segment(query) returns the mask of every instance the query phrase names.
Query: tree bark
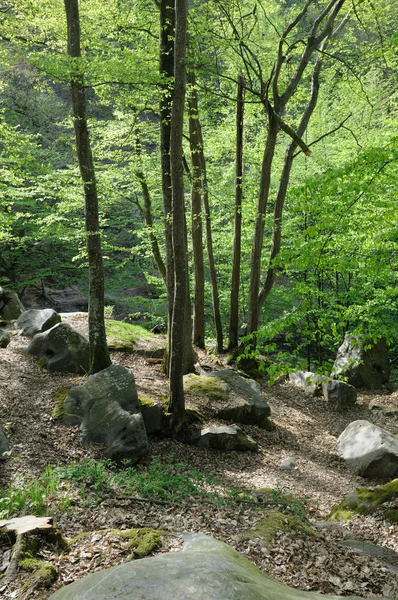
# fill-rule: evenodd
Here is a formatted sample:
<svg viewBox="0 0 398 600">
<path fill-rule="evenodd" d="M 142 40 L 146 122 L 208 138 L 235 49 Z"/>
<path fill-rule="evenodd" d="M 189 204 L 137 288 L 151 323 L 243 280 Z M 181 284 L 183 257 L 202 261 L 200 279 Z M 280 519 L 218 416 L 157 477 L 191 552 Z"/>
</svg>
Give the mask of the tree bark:
<svg viewBox="0 0 398 600">
<path fill-rule="evenodd" d="M 188 96 L 189 130 L 192 169 L 191 180 L 191 216 L 192 238 L 194 273 L 194 307 L 193 330 L 193 343 L 201 348 L 205 347 L 204 291 L 205 286 L 204 277 L 203 240 L 202 211 L 201 205 L 202 197 L 202 174 L 197 126 L 198 114 L 198 106 L 195 85 L 195 76 L 192 72 L 187 75 L 187 80 L 191 85 L 191 89 Z"/>
<path fill-rule="evenodd" d="M 175 12 L 176 18 L 174 53 L 174 91 L 172 109 L 170 147 L 170 155 L 172 194 L 172 237 L 174 261 L 174 291 L 172 317 L 170 355 L 170 397 L 169 410 L 171 414 L 170 427 L 172 431 L 178 431 L 184 421 L 185 403 L 183 386 L 184 356 L 184 329 L 186 321 L 188 278 L 185 225 L 184 182 L 183 173 L 182 148 L 186 77 L 187 4 L 185 0 L 176 0 Z"/>
<path fill-rule="evenodd" d="M 166 266 L 166 284 L 168 304 L 168 341 L 164 364 L 164 371 L 168 376 L 170 365 L 171 327 L 174 292 L 174 263 L 172 237 L 172 190 L 170 156 L 171 116 L 174 85 L 174 38 L 175 16 L 175 0 L 159 0 L 160 16 L 159 61 L 160 74 L 164 79 L 160 91 L 160 143 L 161 165 L 162 194 L 165 232 Z"/>
<path fill-rule="evenodd" d="M 212 294 L 212 305 L 216 331 L 217 351 L 220 354 L 223 350 L 223 335 L 219 299 L 217 275 L 215 263 L 212 236 L 211 217 L 208 188 L 207 173 L 203 139 L 198 109 L 197 114 L 196 124 L 198 143 L 198 149 L 200 160 L 201 174 L 200 178 L 202 183 L 203 203 L 205 219 L 206 237 L 206 241 L 208 258 L 210 275 Z M 197 105 L 197 98 L 196 96 L 196 107 Z"/>
<path fill-rule="evenodd" d="M 144 202 L 144 207 L 138 206 L 143 217 L 149 234 L 153 258 L 156 264 L 160 274 L 167 288 L 166 267 L 161 254 L 158 242 L 158 240 L 153 228 L 153 219 L 151 199 L 146 178 L 141 165 L 141 144 L 137 134 L 135 135 L 135 141 L 137 161 L 139 166 L 135 171 L 136 176 L 140 184 Z"/>
<path fill-rule="evenodd" d="M 234 232 L 233 257 L 231 284 L 230 316 L 229 335 L 229 342 L 228 347 L 230 350 L 238 347 L 239 302 L 240 271 L 241 263 L 241 237 L 243 181 L 243 129 L 244 107 L 244 79 L 241 72 L 238 77 L 237 103 L 236 118 L 236 166 L 235 199 Z"/>
<path fill-rule="evenodd" d="M 318 51 L 325 42 L 333 36 L 334 23 L 343 5 L 345 0 L 331 0 L 320 12 L 313 22 L 311 30 L 295 70 L 288 80 L 281 94 L 279 90 L 279 80 L 283 67 L 287 62 L 286 49 L 286 38 L 304 16 L 313 0 L 307 0 L 303 9 L 287 27 L 281 36 L 278 51 L 277 61 L 271 79 L 265 86 L 263 81 L 262 88 L 267 90 L 267 94 L 262 98 L 264 105 L 268 112 L 268 135 L 263 160 L 257 214 L 252 248 L 249 308 L 249 333 L 255 333 L 258 328 L 260 311 L 266 296 L 272 288 L 274 280 L 273 269 L 269 269 L 266 281 L 260 291 L 261 258 L 264 233 L 264 225 L 268 201 L 271 177 L 271 172 L 277 138 L 280 128 L 292 138 L 294 149 L 298 145 L 309 156 L 309 148 L 301 139 L 300 133 L 295 131 L 283 121 L 281 117 L 284 113 L 287 104 L 294 95 L 313 54 Z M 280 182 L 280 189 L 281 195 L 277 204 L 276 220 L 273 227 L 274 237 L 273 241 L 275 250 L 280 242 L 280 226 L 284 201 L 290 176 L 291 164 L 294 158 L 293 153 L 290 159 L 287 153 Z M 273 107 L 268 98 L 268 91 L 271 87 L 273 94 Z M 287 49 L 289 55 L 290 48 L 294 49 L 294 44 Z M 255 337 L 252 344 L 255 345 Z"/>
<path fill-rule="evenodd" d="M 71 86 L 77 156 L 84 189 L 85 205 L 85 223 L 87 240 L 86 240 L 89 270 L 89 337 L 90 359 L 90 373 L 94 373 L 108 367 L 111 363 L 106 337 L 104 315 L 104 275 L 99 226 L 98 199 L 94 166 L 89 137 L 86 110 L 86 99 L 84 83 L 84 76 L 81 68 L 80 25 L 78 0 L 64 0 L 67 21 L 68 41 L 68 53 L 71 58 Z"/>
</svg>

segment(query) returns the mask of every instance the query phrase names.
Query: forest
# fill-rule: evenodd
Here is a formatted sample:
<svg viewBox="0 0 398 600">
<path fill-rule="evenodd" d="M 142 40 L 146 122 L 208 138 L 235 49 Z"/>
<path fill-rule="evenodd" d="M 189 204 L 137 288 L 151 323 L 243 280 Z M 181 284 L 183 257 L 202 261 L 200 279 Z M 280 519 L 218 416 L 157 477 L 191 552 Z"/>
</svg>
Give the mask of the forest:
<svg viewBox="0 0 398 600">
<path fill-rule="evenodd" d="M 398 330 L 398 234 L 396 212 L 398 181 L 398 3 L 391 0 L 1 0 L 0 13 L 0 594 L 7 599 L 108 598 L 110 582 L 97 571 L 127 563 L 139 577 L 142 556 L 154 561 L 195 561 L 209 553 L 205 579 L 218 584 L 217 562 L 226 551 L 225 597 L 249 599 L 248 587 L 264 586 L 255 598 L 311 598 L 311 592 L 395 599 L 398 593 L 398 428 Z M 34 356 L 45 328 L 28 333 L 16 320 L 2 320 L 6 293 L 16 293 L 23 309 L 56 309 L 58 320 L 45 327 L 48 333 L 59 327 L 83 338 L 85 355 L 76 368 L 54 368 Z M 384 347 L 387 377 L 368 387 L 331 374 L 337 352 L 348 335 L 366 351 Z M 388 457 L 363 468 L 350 459 L 353 438 L 344 445 L 346 431 L 356 427 L 369 444 L 375 430 Z M 147 600 L 175 598 L 174 575 L 156 583 Z M 201 440 L 213 432 L 235 436 L 235 446 Z M 344 394 L 337 402 L 324 390 L 340 384 Z M 78 398 L 93 384 L 94 404 Z M 202 600 L 225 598 L 210 587 Z M 294 388 L 293 376 L 302 373 L 306 385 Z M 199 571 L 183 569 L 190 586 Z M 94 386 L 103 379 L 111 386 L 103 393 Z M 321 395 L 314 382 L 325 386 Z"/>
<path fill-rule="evenodd" d="M 392 2 L 257 2 L 221 1 L 194 3 L 189 6 L 183 78 L 186 84 L 179 171 L 182 214 L 172 216 L 169 143 L 174 79 L 174 11 L 170 3 L 134 2 L 110 2 L 105 6 L 93 0 L 80 3 L 81 57 L 68 56 L 65 13 L 63 2 L 6 2 L 1 9 L 1 133 L 0 284 L 18 291 L 21 298 L 31 289 L 51 298 L 51 290 L 75 285 L 87 297 L 88 263 L 85 240 L 83 186 L 77 163 L 70 90 L 76 72 L 85 95 L 87 120 L 98 192 L 99 218 L 105 278 L 105 305 L 113 306 L 120 317 L 166 331 L 168 308 L 172 314 L 174 277 L 189 278 L 190 294 L 185 330 L 190 328 L 193 313 L 193 342 L 200 347 L 216 344 L 216 350 L 242 348 L 246 356 L 268 355 L 272 363 L 264 366 L 278 373 L 297 367 L 327 371 L 345 332 L 363 333 L 375 339 L 385 336 L 393 348 L 396 343 L 396 234 L 395 217 L 396 181 L 397 57 L 396 4 Z M 187 234 L 178 262 L 173 256 L 171 219 L 185 219 Z"/>
</svg>

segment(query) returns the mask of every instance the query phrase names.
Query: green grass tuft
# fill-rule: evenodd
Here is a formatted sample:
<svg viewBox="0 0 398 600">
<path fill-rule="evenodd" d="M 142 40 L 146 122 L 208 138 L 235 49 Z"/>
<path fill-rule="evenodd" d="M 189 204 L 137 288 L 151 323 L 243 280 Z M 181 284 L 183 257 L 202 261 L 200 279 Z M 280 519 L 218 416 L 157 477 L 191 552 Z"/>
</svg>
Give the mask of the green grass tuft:
<svg viewBox="0 0 398 600">
<path fill-rule="evenodd" d="M 140 326 L 127 323 L 122 321 L 110 320 L 106 320 L 105 325 L 108 344 L 108 347 L 113 350 L 129 351 L 133 351 L 136 342 L 140 339 L 147 341 L 153 340 L 154 336 L 152 333 Z"/>
</svg>

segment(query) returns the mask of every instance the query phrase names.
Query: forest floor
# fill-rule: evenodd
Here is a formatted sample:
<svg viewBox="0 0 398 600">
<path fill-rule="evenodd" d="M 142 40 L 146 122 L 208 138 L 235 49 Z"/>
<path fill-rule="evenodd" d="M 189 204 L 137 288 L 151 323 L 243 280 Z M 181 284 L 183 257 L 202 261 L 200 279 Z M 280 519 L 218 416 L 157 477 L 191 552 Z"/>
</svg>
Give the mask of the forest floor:
<svg viewBox="0 0 398 600">
<path fill-rule="evenodd" d="M 273 431 L 266 431 L 255 426 L 241 426 L 258 443 L 258 453 L 220 452 L 192 447 L 171 439 L 156 437 L 150 438 L 150 455 L 135 468 L 145 470 L 157 459 L 159 464 L 184 463 L 177 468 L 187 473 L 194 469 L 216 482 L 216 488 L 230 499 L 223 503 L 211 503 L 203 496 L 193 496 L 185 500 L 161 503 L 109 494 L 95 503 L 76 495 L 72 510 L 60 510 L 54 493 L 53 507 L 50 498 L 48 510 L 53 511 L 55 524 L 71 544 L 71 552 L 58 555 L 49 548 L 42 550 L 42 558 L 56 566 L 59 578 L 50 590 L 32 590 L 31 597 L 46 599 L 58 588 L 91 572 L 132 559 L 120 536 L 109 530 L 148 527 L 168 531 L 159 552 L 178 551 L 179 541 L 171 534 L 184 531 L 202 532 L 229 543 L 268 574 L 294 587 L 330 594 L 398 598 L 398 575 L 388 570 L 383 562 L 354 552 L 340 545 L 344 539 L 366 540 L 398 552 L 398 524 L 387 523 L 380 513 L 343 522 L 327 522 L 326 518 L 332 508 L 349 492 L 359 487 L 379 484 L 356 476 L 337 453 L 337 437 L 348 423 L 357 419 L 368 419 L 398 435 L 398 418 L 382 410 L 388 407 L 398 408 L 398 392 L 360 392 L 356 407 L 343 412 L 335 412 L 320 397 L 312 397 L 284 381 L 271 387 L 263 385 L 264 396 L 272 408 Z M 99 446 L 84 448 L 80 447 L 78 427 L 62 427 L 51 416 L 59 391 L 80 383 L 83 377 L 46 373 L 26 351 L 29 339 L 14 335 L 8 348 L 0 350 L 0 421 L 9 436 L 12 451 L 9 460 L 0 463 L 0 488 L 38 478 L 48 465 L 66 466 L 88 458 L 93 461 L 101 459 L 103 448 Z M 280 532 L 267 544 L 257 538 L 252 530 L 265 515 L 265 503 L 245 501 L 237 492 L 261 495 L 261 488 L 273 488 L 280 491 L 273 496 L 282 506 L 288 492 L 303 503 L 292 502 L 298 515 L 304 509 L 317 535 L 309 535 L 300 530 Z M 160 400 L 167 392 L 167 383 L 158 365 L 134 353 L 112 352 L 112 360 L 131 369 L 135 377 L 139 395 Z M 0 596 L 7 599 L 24 597 L 19 588 L 33 576 L 21 571 L 15 581 L 0 587 Z M 65 319 L 82 333 L 86 333 L 86 317 L 77 316 Z M 288 456 L 296 462 L 298 469 L 284 471 L 280 465 Z M 198 359 L 216 368 L 223 362 L 216 364 L 204 353 Z M 198 407 L 200 400 L 192 396 L 187 398 L 188 406 Z"/>
</svg>

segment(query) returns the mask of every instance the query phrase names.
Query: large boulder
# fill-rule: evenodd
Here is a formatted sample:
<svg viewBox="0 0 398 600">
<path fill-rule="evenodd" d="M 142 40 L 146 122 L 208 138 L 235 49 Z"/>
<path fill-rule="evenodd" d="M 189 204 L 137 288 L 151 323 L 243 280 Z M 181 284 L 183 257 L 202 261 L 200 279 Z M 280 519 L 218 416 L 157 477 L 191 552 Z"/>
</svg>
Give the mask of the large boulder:
<svg viewBox="0 0 398 600">
<path fill-rule="evenodd" d="M 177 600 L 313 600 L 321 598 L 318 593 L 302 591 L 274 580 L 229 546 L 202 534 L 186 534 L 182 551 L 178 552 L 163 553 L 153 557 L 128 562 L 87 576 L 59 590 L 50 596 L 50 600 L 106 600 L 112 598 L 112 600 Z M 323 595 L 324 600 L 339 600 L 341 596 Z"/>
<path fill-rule="evenodd" d="M 67 323 L 59 323 L 50 329 L 42 333 L 36 334 L 28 347 L 27 352 L 32 355 L 44 361 L 47 367 L 48 371 L 52 372 L 56 371 L 80 374 L 84 374 L 88 372 L 89 366 L 89 344 L 87 340 L 77 332 Z"/>
<path fill-rule="evenodd" d="M 7 454 L 9 450 L 9 444 L 8 440 L 1 427 L 0 428 L 0 460 L 4 460 L 6 459 L 8 455 Z"/>
<path fill-rule="evenodd" d="M 329 405 L 339 410 L 343 410 L 354 405 L 357 400 L 357 392 L 355 387 L 342 381 L 336 380 L 332 380 L 322 384 L 323 393 L 325 398 Z"/>
<path fill-rule="evenodd" d="M 61 317 L 55 310 L 47 308 L 49 309 L 30 309 L 22 313 L 19 317 L 16 323 L 16 327 L 19 331 L 19 334 L 26 337 L 32 338 L 37 334 L 48 330 L 57 324 L 61 322 Z"/>
<path fill-rule="evenodd" d="M 227 426 L 209 427 L 202 430 L 190 441 L 199 447 L 204 448 L 210 448 L 222 451 L 257 451 L 257 444 L 251 437 L 247 435 L 235 424 Z"/>
<path fill-rule="evenodd" d="M 5 331 L 1 330 L 0 331 L 0 348 L 5 348 L 9 345 L 11 338 L 9 333 Z"/>
<path fill-rule="evenodd" d="M 0 286 L 0 318 L 6 321 L 16 320 L 25 310 L 23 305 L 19 299 L 17 293 L 5 289 Z"/>
<path fill-rule="evenodd" d="M 398 473 L 398 437 L 370 422 L 365 420 L 358 420 L 349 424 L 340 436 L 338 440 L 338 448 L 345 461 L 349 463 L 354 469 L 357 474 L 363 477 L 368 478 L 393 479 Z"/>
<path fill-rule="evenodd" d="M 133 375 L 129 369 L 119 365 L 111 366 L 87 378 L 85 382 L 80 385 L 70 389 L 64 401 L 61 413 L 61 421 L 67 425 L 79 424 L 82 434 L 82 444 L 101 443 L 106 444 L 106 455 L 116 460 L 123 458 L 137 460 L 148 451 L 148 442 L 143 419 L 139 407 L 137 392 Z"/>
<path fill-rule="evenodd" d="M 359 336 L 355 336 L 347 334 L 343 343 L 338 350 L 335 362 L 330 376 L 334 377 L 338 376 L 347 378 L 347 382 L 357 388 L 363 387 L 371 389 L 380 389 L 383 385 L 389 381 L 390 371 L 390 365 L 388 353 L 388 347 L 385 340 L 381 339 L 375 344 Z"/>
<path fill-rule="evenodd" d="M 218 418 L 236 423 L 247 424 L 252 424 L 267 427 L 267 420 L 271 413 L 271 408 L 265 400 L 260 387 L 256 381 L 242 377 L 239 373 L 231 369 L 225 369 L 214 371 L 208 371 L 199 368 L 200 377 L 206 377 L 219 383 L 220 387 L 225 393 L 225 401 L 221 398 L 216 402 L 219 406 L 214 415 Z"/>
</svg>

